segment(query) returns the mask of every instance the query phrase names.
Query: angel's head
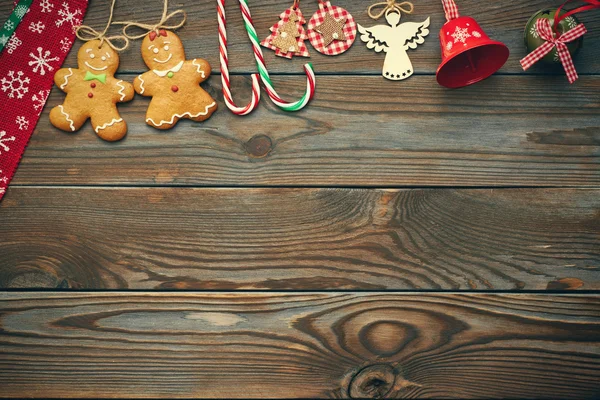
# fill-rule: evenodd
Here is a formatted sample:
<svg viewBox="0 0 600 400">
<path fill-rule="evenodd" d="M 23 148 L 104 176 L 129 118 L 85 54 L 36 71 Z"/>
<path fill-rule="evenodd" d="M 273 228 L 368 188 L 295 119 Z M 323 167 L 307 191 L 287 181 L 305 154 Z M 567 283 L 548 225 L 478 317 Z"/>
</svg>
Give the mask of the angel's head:
<svg viewBox="0 0 600 400">
<path fill-rule="evenodd" d="M 385 14 L 385 17 L 387 21 L 390 26 L 395 27 L 400 23 L 401 15 L 400 11 L 392 8 L 393 9 L 388 9 Z"/>
</svg>

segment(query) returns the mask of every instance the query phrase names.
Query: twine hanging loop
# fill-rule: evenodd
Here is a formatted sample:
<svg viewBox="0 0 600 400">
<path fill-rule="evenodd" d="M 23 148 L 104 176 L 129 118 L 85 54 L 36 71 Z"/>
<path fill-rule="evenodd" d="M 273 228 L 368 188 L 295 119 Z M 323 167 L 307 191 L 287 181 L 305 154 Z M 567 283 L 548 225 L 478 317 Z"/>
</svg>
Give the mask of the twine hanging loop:
<svg viewBox="0 0 600 400">
<path fill-rule="evenodd" d="M 179 9 L 167 14 L 168 8 L 168 0 L 164 0 L 162 16 L 157 24 L 148 24 L 132 21 L 115 22 L 115 24 L 124 25 L 123 30 L 123 35 L 132 40 L 140 39 L 145 36 L 150 32 L 154 32 L 155 37 L 159 35 L 163 35 L 164 30 L 174 30 L 180 28 L 185 24 L 187 17 L 185 10 Z M 127 32 L 132 27 L 143 29 L 145 32 L 138 35 L 133 35 Z M 182 16 L 181 21 L 175 24 L 167 24 L 168 21 L 180 15 Z"/>
<path fill-rule="evenodd" d="M 401 14 L 401 13 L 410 14 L 414 11 L 414 7 L 411 2 L 405 1 L 399 3 L 395 0 L 387 0 L 382 2 L 372 4 L 367 11 L 369 16 L 373 19 L 378 19 L 387 13 L 392 11 Z M 377 12 L 375 10 L 380 8 L 382 9 Z"/>
<path fill-rule="evenodd" d="M 114 8 L 116 0 L 113 0 L 111 5 L 109 18 L 105 28 L 102 32 L 99 32 L 90 26 L 86 25 L 82 25 L 78 26 L 75 33 L 78 38 L 83 41 L 100 40 L 98 48 L 102 47 L 105 41 L 113 50 L 119 52 L 128 48 L 129 44 L 129 41 L 127 37 L 123 35 L 106 36 L 108 30 L 111 25 L 113 16 Z M 121 41 L 124 43 L 120 46 L 114 42 Z"/>
</svg>

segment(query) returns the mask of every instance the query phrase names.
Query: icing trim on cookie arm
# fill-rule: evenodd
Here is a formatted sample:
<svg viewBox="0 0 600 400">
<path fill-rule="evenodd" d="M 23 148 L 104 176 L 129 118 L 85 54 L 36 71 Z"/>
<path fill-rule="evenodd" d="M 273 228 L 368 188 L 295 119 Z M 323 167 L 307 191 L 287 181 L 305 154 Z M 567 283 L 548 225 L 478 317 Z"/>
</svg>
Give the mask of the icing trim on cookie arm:
<svg viewBox="0 0 600 400">
<path fill-rule="evenodd" d="M 121 95 L 120 100 L 121 101 L 123 101 L 126 96 L 125 92 L 124 94 L 125 87 L 126 86 L 122 85 L 122 80 L 118 80 L 116 83 L 116 85 L 120 87 L 120 88 L 118 92 Z"/>
<path fill-rule="evenodd" d="M 145 84 L 144 78 L 143 80 L 141 73 L 138 77 L 138 78 L 140 81 L 140 94 L 144 94 L 145 89 L 144 88 L 144 82 Z"/>
<path fill-rule="evenodd" d="M 177 114 L 173 115 L 170 121 L 166 120 L 160 121 L 160 123 L 156 123 L 152 118 L 146 118 L 146 122 L 148 123 L 152 123 L 155 127 L 159 127 L 165 124 L 169 124 L 169 125 L 173 124 L 175 118 L 182 118 L 184 117 L 195 118 L 201 115 L 206 115 L 212 107 L 216 105 L 216 104 L 213 100 L 213 102 L 205 107 L 205 111 L 192 115 L 191 112 L 186 112 L 182 114 Z"/>
<path fill-rule="evenodd" d="M 70 117 L 64 110 L 64 109 L 63 105 L 58 105 L 62 114 L 63 114 L 68 122 L 69 122 L 71 131 L 75 131 L 74 122 Z"/>
<path fill-rule="evenodd" d="M 197 73 L 201 73 L 202 77 L 202 78 L 206 78 L 205 73 L 202 69 L 202 65 L 200 64 L 196 64 L 196 59 L 193 59 L 192 62 L 193 65 L 197 67 Z"/>
<path fill-rule="evenodd" d="M 116 123 L 121 122 L 124 120 L 121 118 L 114 118 L 113 120 L 109 122 L 95 128 L 94 129 L 97 134 L 99 131 L 115 124 Z"/>
<path fill-rule="evenodd" d="M 64 83 L 60 85 L 60 89 L 63 90 L 68 83 L 68 78 L 73 75 L 73 71 L 72 68 L 68 68 L 69 72 L 69 74 L 65 75 L 64 78 L 65 79 Z"/>
</svg>

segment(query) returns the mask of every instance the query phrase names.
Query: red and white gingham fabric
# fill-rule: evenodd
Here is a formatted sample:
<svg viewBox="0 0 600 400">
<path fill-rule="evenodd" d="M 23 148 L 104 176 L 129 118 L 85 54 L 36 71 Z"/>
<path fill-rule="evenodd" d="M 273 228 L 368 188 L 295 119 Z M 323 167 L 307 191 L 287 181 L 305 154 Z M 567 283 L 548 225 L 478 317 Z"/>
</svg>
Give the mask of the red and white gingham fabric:
<svg viewBox="0 0 600 400">
<path fill-rule="evenodd" d="M 454 1 L 455 0 L 442 0 L 442 3 L 444 8 L 445 14 L 447 21 L 450 21 L 459 17 L 458 9 Z"/>
<path fill-rule="evenodd" d="M 305 41 L 309 38 L 303 26 L 306 22 L 299 7 L 294 10 L 293 7 L 292 7 L 285 10 L 280 16 L 280 21 L 275 25 L 270 28 L 271 34 L 259 44 L 264 47 L 274 50 L 276 55 L 290 59 L 294 56 L 310 57 L 307 46 L 306 47 Z M 299 51 L 297 52 L 283 52 L 278 47 L 274 46 L 271 42 L 275 37 L 279 28 L 285 23 L 289 22 L 289 18 L 292 11 L 295 11 L 298 20 L 296 23 L 298 27 L 300 35 L 297 40 Z"/>
<path fill-rule="evenodd" d="M 578 77 L 570 53 L 566 44 L 584 35 L 587 31 L 584 25 L 580 24 L 559 36 L 555 38 L 549 19 L 545 18 L 541 18 L 536 21 L 536 28 L 539 36 L 547 42 L 540 46 L 519 62 L 525 71 L 546 55 L 556 46 L 559 57 L 566 73 L 569 82 L 572 83 L 576 81 Z"/>
<path fill-rule="evenodd" d="M 313 47 L 322 54 L 329 55 L 337 55 L 343 53 L 349 49 L 355 41 L 356 37 L 357 26 L 355 21 L 351 14 L 341 7 L 332 6 L 329 1 L 319 1 L 319 10 L 313 15 L 308 24 L 308 37 Z M 326 13 L 330 13 L 336 21 L 346 17 L 346 23 L 344 24 L 343 31 L 346 37 L 346 41 L 333 40 L 328 46 L 324 46 L 323 35 L 315 30 L 316 27 L 323 23 Z"/>
</svg>

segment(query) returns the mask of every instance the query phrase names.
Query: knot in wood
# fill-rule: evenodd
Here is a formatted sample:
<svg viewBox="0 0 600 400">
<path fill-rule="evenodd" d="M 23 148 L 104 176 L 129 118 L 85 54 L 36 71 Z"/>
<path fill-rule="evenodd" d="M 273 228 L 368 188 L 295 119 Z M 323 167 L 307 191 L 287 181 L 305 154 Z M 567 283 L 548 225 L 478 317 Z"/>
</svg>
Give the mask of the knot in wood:
<svg viewBox="0 0 600 400">
<path fill-rule="evenodd" d="M 395 369 L 391 366 L 386 364 L 376 364 L 364 368 L 357 373 L 352 379 L 350 383 L 348 393 L 351 398 L 366 398 L 379 399 L 385 397 L 394 387 L 397 374 Z"/>
<path fill-rule="evenodd" d="M 246 143 L 245 147 L 247 152 L 254 157 L 259 157 L 257 158 L 265 157 L 272 149 L 272 141 L 269 136 L 263 135 L 258 135 L 253 137 Z"/>
</svg>

